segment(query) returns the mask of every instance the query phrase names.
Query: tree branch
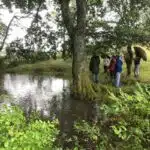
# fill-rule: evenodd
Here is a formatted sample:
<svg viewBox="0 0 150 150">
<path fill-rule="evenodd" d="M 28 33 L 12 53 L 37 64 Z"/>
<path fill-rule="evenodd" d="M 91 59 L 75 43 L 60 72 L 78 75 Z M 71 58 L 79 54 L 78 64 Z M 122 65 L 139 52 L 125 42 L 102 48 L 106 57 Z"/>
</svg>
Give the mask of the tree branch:
<svg viewBox="0 0 150 150">
<path fill-rule="evenodd" d="M 16 16 L 16 19 L 20 20 L 21 19 L 30 18 L 31 14 L 32 16 L 33 14 L 31 11 L 29 14 L 22 16 Z"/>
<path fill-rule="evenodd" d="M 77 30 L 79 33 L 80 35 L 81 33 L 85 34 L 86 28 L 86 12 L 87 8 L 85 7 L 87 7 L 86 0 L 76 0 L 77 10 Z"/>
<path fill-rule="evenodd" d="M 74 30 L 74 26 L 73 21 L 69 7 L 70 0 L 59 0 L 59 2 L 61 6 L 62 14 L 64 23 L 68 31 L 70 37 L 72 37 Z"/>
<path fill-rule="evenodd" d="M 32 27 L 33 23 L 36 22 L 38 23 L 38 18 L 41 6 L 42 6 L 43 2 L 41 1 L 39 1 L 38 8 L 37 6 L 36 13 L 30 27 Z"/>
<path fill-rule="evenodd" d="M 16 17 L 17 16 L 13 16 L 10 21 L 7 27 L 6 32 L 4 38 L 2 42 L 2 44 L 0 48 L 0 50 L 1 52 L 5 44 L 5 42 L 8 36 L 9 30 L 13 21 Z"/>
</svg>

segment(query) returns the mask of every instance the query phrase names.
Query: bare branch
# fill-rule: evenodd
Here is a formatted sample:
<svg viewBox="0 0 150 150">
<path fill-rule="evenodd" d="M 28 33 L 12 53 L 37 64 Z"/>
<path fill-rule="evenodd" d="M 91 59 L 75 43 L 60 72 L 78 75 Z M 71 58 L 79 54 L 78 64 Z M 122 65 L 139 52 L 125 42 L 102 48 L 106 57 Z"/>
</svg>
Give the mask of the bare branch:
<svg viewBox="0 0 150 150">
<path fill-rule="evenodd" d="M 32 16 L 33 14 L 31 11 L 30 13 L 24 16 L 16 16 L 16 19 L 20 20 L 21 19 L 30 18 L 31 14 Z"/>
<path fill-rule="evenodd" d="M 13 21 L 16 17 L 17 16 L 13 16 L 10 21 L 7 27 L 6 32 L 4 38 L 2 42 L 2 44 L 0 48 L 0 52 L 2 50 L 5 44 L 5 42 L 8 36 L 9 30 Z"/>
</svg>

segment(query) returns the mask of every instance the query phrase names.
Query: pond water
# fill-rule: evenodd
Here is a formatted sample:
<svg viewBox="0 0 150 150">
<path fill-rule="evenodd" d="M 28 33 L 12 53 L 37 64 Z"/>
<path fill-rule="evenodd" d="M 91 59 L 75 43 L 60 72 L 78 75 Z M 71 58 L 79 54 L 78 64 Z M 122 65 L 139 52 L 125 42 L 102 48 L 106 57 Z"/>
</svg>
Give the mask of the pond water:
<svg viewBox="0 0 150 150">
<path fill-rule="evenodd" d="M 71 97 L 69 86 L 70 86 L 69 81 L 69 80 L 47 76 L 22 75 L 6 74 L 0 76 L 0 91 L 3 92 L 5 91 L 9 97 L 5 97 L 1 98 L 0 103 L 1 105 L 5 103 L 5 104 L 10 105 L 19 105 L 24 111 L 26 116 L 29 118 L 32 111 L 35 110 L 40 112 L 41 117 L 43 117 L 52 120 L 57 118 L 58 119 L 60 123 L 61 131 L 66 132 L 70 131 L 72 127 L 74 120 L 78 118 L 87 120 L 91 120 L 96 119 L 96 104 L 92 102 L 77 100 L 76 98 L 76 100 Z"/>
</svg>

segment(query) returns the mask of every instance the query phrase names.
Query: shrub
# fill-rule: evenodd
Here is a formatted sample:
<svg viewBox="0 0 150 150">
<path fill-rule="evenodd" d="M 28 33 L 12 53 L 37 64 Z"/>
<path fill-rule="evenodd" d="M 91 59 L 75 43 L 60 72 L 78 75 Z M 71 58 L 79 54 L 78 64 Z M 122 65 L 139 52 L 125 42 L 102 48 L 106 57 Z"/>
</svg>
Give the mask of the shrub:
<svg viewBox="0 0 150 150">
<path fill-rule="evenodd" d="M 73 143 L 75 149 L 89 149 L 106 150 L 110 149 L 111 150 L 115 149 L 118 150 L 148 150 L 150 141 L 150 120 L 149 122 L 150 116 L 150 85 L 141 85 L 137 84 L 134 91 L 130 95 L 126 93 L 121 90 L 115 94 L 111 92 L 109 94 L 109 98 L 102 102 L 100 108 L 100 119 L 95 123 L 88 123 L 85 121 L 79 121 L 74 124 L 74 135 L 68 141 Z"/>
<path fill-rule="evenodd" d="M 21 149 L 28 150 L 32 149 L 33 150 L 40 150 L 51 149 L 55 146 L 53 144 L 55 140 L 58 133 L 58 131 L 56 127 L 56 122 L 51 122 L 47 121 L 47 122 L 39 120 L 33 120 L 27 124 L 24 116 L 22 110 L 17 107 L 3 107 L 5 108 L 1 110 L 0 115 L 0 149 L 11 150 L 17 150 Z"/>
<path fill-rule="evenodd" d="M 138 84 L 135 88 L 138 90 L 133 91 L 133 95 L 125 93 L 121 90 L 120 89 L 120 93 L 117 97 L 112 93 L 110 93 L 110 101 L 112 101 L 108 104 L 103 104 L 101 107 L 101 111 L 103 114 L 103 127 L 107 127 L 107 131 L 109 132 L 108 137 L 109 141 L 113 141 L 113 142 L 114 147 L 118 147 L 120 149 L 132 149 L 130 150 L 137 149 L 148 149 L 148 144 L 150 141 L 150 124 L 149 120 L 150 116 L 150 93 L 149 95 L 150 90 L 150 86 L 144 85 L 142 86 Z M 118 140 L 120 144 L 114 144 L 114 143 L 118 143 Z"/>
</svg>

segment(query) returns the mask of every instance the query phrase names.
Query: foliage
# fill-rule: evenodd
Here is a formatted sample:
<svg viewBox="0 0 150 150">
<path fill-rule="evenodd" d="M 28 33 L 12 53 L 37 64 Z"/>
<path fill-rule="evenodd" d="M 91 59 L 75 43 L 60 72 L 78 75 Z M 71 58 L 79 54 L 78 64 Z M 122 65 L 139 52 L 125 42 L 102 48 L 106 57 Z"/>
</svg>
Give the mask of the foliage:
<svg viewBox="0 0 150 150">
<path fill-rule="evenodd" d="M 74 133 L 72 137 L 67 140 L 67 142 L 72 144 L 75 149 L 90 149 L 105 150 L 110 149 L 133 150 L 148 150 L 150 141 L 150 124 L 149 120 L 150 116 L 150 85 L 142 85 L 136 84 L 136 90 L 129 94 L 126 93 L 121 90 L 115 94 L 111 92 L 109 94 L 109 98 L 105 99 L 100 105 L 100 112 L 96 115 L 100 115 L 99 119 L 93 122 L 81 121 L 76 121 L 74 125 Z"/>
<path fill-rule="evenodd" d="M 91 148 L 91 149 L 95 147 L 93 146 L 98 144 L 98 140 L 100 137 L 100 130 L 98 126 L 91 124 L 88 123 L 84 121 L 79 121 L 75 123 L 74 126 L 75 131 L 77 134 L 78 135 L 73 137 L 76 141 L 76 146 L 78 146 L 78 148 Z M 78 140 L 78 144 L 77 142 Z"/>
<path fill-rule="evenodd" d="M 51 122 L 47 121 L 47 122 L 39 120 L 31 120 L 28 125 L 22 111 L 17 107 L 12 107 L 14 106 L 10 107 L 4 107 L 0 112 L 0 149 L 10 150 L 15 149 L 13 150 L 23 149 L 27 150 L 28 149 L 35 149 L 39 150 L 44 149 L 52 149 L 54 145 L 53 144 L 55 140 L 58 133 L 58 131 L 56 127 L 56 122 Z"/>
<path fill-rule="evenodd" d="M 4 37 L 6 30 L 6 26 L 0 19 L 0 45 Z"/>
<path fill-rule="evenodd" d="M 91 50 L 91 49 L 100 51 L 100 53 L 110 52 L 112 53 L 120 51 L 120 50 L 122 46 L 126 46 L 132 43 L 148 44 L 149 42 L 149 37 L 150 33 L 148 29 L 149 25 L 149 23 L 148 25 L 149 19 L 148 15 L 150 6 L 150 2 L 146 0 L 141 0 L 137 1 L 133 0 L 125 1 L 127 0 L 118 0 L 117 2 L 114 0 L 108 0 L 107 2 L 103 1 L 102 5 L 101 5 L 96 4 L 93 9 L 92 6 L 90 7 L 92 11 L 90 14 L 91 18 L 88 23 L 88 29 L 87 34 L 88 40 L 92 40 L 91 45 L 94 47 L 89 49 Z M 111 17 L 106 18 L 107 15 L 110 15 Z"/>
<path fill-rule="evenodd" d="M 103 1 L 101 0 L 88 0 L 87 3 L 87 25 L 86 40 L 88 45 L 90 44 L 95 45 L 102 51 L 118 49 L 119 50 L 121 46 L 127 45 L 130 42 L 135 43 L 133 42 L 140 43 L 149 43 L 149 18 L 148 16 L 149 12 L 150 4 L 149 0 L 118 0 L 117 2 L 114 0 Z M 66 40 L 63 35 L 69 35 L 65 31 L 65 27 L 63 19 L 61 12 L 61 8 L 58 4 L 58 0 L 57 1 L 51 0 L 50 2 L 56 9 L 55 16 L 56 14 L 55 24 L 57 25 L 58 32 L 54 33 L 50 28 L 49 24 L 51 23 L 52 18 L 55 18 L 52 14 L 48 13 L 44 20 L 40 13 L 43 9 L 48 8 L 48 6 L 45 0 L 29 0 L 31 1 L 26 0 L 22 1 L 14 0 L 11 1 L 7 0 L 2 0 L 2 2 L 8 9 L 15 5 L 16 7 L 22 9 L 22 13 L 26 13 L 30 14 L 31 12 L 35 12 L 31 26 L 28 29 L 28 33 L 26 37 L 27 42 L 28 46 L 34 46 L 35 44 L 39 47 L 49 47 L 52 42 L 54 46 L 58 36 L 59 38 L 63 39 L 63 44 Z M 72 22 L 75 26 L 77 20 L 75 16 L 76 14 L 76 6 L 75 1 L 68 1 L 70 9 L 70 13 L 69 14 L 72 19 Z M 107 19 L 106 18 L 109 14 L 113 15 Z"/>
<path fill-rule="evenodd" d="M 37 6 L 42 4 L 46 1 L 44 0 L 10 0 L 12 1 L 8 0 L 2 0 L 2 2 L 5 6 L 11 10 L 14 5 L 18 8 L 22 8 L 22 10 L 25 10 L 23 11 L 28 12 L 30 10 L 32 10 Z"/>
<path fill-rule="evenodd" d="M 60 59 L 56 60 L 51 60 L 39 62 L 37 62 L 34 64 L 25 64 L 19 65 L 16 67 L 12 68 L 8 68 L 6 71 L 6 72 L 13 73 L 32 73 L 45 74 L 49 74 L 51 75 L 64 77 L 67 76 L 67 77 L 69 76 L 70 78 L 71 74 L 71 62 L 70 60 L 66 61 L 61 60 L 63 59 Z"/>
<path fill-rule="evenodd" d="M 71 149 L 75 150 L 84 149 L 95 149 L 95 145 L 99 144 L 98 143 L 98 140 L 100 136 L 100 130 L 98 126 L 94 125 L 91 123 L 89 123 L 84 120 L 77 120 L 74 122 L 73 131 L 73 135 L 71 137 L 67 137 L 67 134 L 65 138 L 64 136 L 65 143 L 67 143 L 65 148 L 68 150 Z"/>
<path fill-rule="evenodd" d="M 36 18 L 35 18 L 31 24 L 31 26 L 27 29 L 27 33 L 25 37 L 26 44 L 27 48 L 28 49 L 32 51 L 38 51 L 36 50 L 46 51 L 44 50 L 51 51 L 57 51 L 56 48 L 57 36 L 58 36 L 56 31 L 52 29 L 51 25 L 50 27 L 52 15 L 47 13 L 43 19 L 39 14 Z"/>
<path fill-rule="evenodd" d="M 145 23 L 145 22 L 142 16 L 145 12 L 146 14 L 148 9 L 149 9 L 150 5 L 149 1 L 145 0 L 144 1 L 142 0 L 137 1 L 133 0 L 126 1 L 124 0 L 119 0 L 116 2 L 113 0 L 111 0 L 107 2 L 112 11 L 116 12 L 116 13 L 119 18 L 119 20 L 117 24 L 116 25 L 114 32 L 117 38 L 116 41 L 119 45 L 131 43 L 141 43 L 145 41 L 147 41 L 147 34 L 144 30 L 143 26 Z M 148 19 L 147 17 L 146 19 Z"/>
<path fill-rule="evenodd" d="M 138 84 L 136 87 L 137 91 L 136 89 L 133 94 L 127 94 L 120 90 L 120 92 L 118 96 L 117 96 L 112 93 L 110 93 L 110 100 L 112 101 L 107 102 L 101 106 L 101 110 L 104 115 L 103 116 L 103 124 L 104 128 L 107 128 L 109 132 L 108 136 L 109 140 L 113 139 L 113 143 L 118 140 L 121 142 L 117 145 L 122 149 L 148 149 L 149 137 L 149 132 L 150 122 L 149 124 L 150 111 L 149 107 L 150 105 L 149 101 L 150 101 L 149 89 L 149 85 L 142 85 L 142 86 Z"/>
<path fill-rule="evenodd" d="M 39 51 L 35 52 L 32 50 L 25 48 L 20 39 L 18 39 L 16 40 L 11 42 L 6 48 L 6 59 L 5 63 L 6 61 L 8 65 L 8 67 L 12 67 L 16 66 L 20 64 L 27 63 L 34 63 L 38 61 L 40 61 L 49 60 L 49 59 L 54 57 L 54 53 L 56 52 L 52 51 L 54 50 L 45 52 L 43 51 Z"/>
</svg>

